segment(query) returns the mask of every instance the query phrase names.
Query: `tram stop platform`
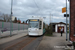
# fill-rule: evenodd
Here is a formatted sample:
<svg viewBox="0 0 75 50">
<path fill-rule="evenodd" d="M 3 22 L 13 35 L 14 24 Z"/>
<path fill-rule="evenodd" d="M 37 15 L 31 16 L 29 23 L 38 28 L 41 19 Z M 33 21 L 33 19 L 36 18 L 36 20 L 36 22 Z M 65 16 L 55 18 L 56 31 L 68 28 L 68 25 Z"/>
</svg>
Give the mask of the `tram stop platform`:
<svg viewBox="0 0 75 50">
<path fill-rule="evenodd" d="M 70 46 L 70 47 L 66 45 L 70 42 L 68 41 L 70 40 L 66 41 L 66 33 L 63 33 L 63 34 L 62 38 L 60 33 L 53 33 L 53 36 L 44 36 L 42 40 L 37 48 L 37 50 L 64 50 L 68 49 L 69 50 L 73 50 L 74 49 L 73 46 Z M 68 36 L 69 38 L 69 33 Z"/>
</svg>

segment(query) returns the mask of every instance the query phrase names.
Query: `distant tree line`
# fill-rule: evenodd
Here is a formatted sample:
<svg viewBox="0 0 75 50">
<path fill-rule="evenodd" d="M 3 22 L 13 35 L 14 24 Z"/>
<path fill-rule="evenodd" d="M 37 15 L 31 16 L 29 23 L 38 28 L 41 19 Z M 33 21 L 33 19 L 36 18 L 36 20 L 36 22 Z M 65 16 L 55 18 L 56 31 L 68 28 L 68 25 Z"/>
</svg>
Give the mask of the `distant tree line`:
<svg viewBox="0 0 75 50">
<path fill-rule="evenodd" d="M 1 19 L 5 22 L 9 22 L 10 20 L 10 15 L 7 14 L 4 14 L 0 15 L 0 17 L 1 18 L 0 21 Z"/>
<path fill-rule="evenodd" d="M 10 15 L 9 14 L 5 14 L 0 12 L 0 21 L 6 22 L 10 22 Z M 19 18 L 18 21 L 16 16 L 13 22 L 12 20 L 13 23 L 18 23 L 23 24 L 26 22 L 24 21 L 21 23 L 21 20 Z"/>
</svg>

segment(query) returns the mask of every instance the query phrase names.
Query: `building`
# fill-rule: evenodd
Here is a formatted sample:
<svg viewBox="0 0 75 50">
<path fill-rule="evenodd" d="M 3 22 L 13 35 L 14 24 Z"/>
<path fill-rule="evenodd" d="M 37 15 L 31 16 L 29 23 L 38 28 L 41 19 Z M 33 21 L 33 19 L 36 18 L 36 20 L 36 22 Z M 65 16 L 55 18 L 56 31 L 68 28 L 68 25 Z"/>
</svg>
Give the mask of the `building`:
<svg viewBox="0 0 75 50">
<path fill-rule="evenodd" d="M 15 19 L 15 16 L 12 16 L 12 21 L 16 20 Z"/>
<path fill-rule="evenodd" d="M 21 21 L 20 20 L 16 20 L 18 21 L 16 22 L 21 24 Z"/>
<path fill-rule="evenodd" d="M 75 41 L 75 0 L 71 0 L 69 1 L 70 3 L 70 38 L 68 38 L 72 41 Z"/>
<path fill-rule="evenodd" d="M 61 29 L 61 27 L 63 27 L 63 32 L 66 33 L 66 23 L 60 22 L 59 23 L 51 23 L 50 26 L 52 25 L 52 30 L 54 32 L 60 33 L 60 29 Z M 69 25 L 69 24 L 68 25 Z M 68 26 L 69 27 L 69 26 Z"/>
</svg>

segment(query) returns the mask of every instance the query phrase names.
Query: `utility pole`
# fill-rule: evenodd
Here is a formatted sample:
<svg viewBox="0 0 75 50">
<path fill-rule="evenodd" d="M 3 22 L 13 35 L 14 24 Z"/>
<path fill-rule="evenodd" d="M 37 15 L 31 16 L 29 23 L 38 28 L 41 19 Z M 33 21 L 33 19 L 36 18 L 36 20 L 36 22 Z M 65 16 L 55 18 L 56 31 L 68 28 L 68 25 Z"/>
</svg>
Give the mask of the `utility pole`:
<svg viewBox="0 0 75 50">
<path fill-rule="evenodd" d="M 50 15 L 50 22 L 49 26 L 51 27 L 51 12 Z M 49 27 L 49 29 L 50 29 L 50 28 Z"/>
<path fill-rule="evenodd" d="M 49 25 L 50 27 L 51 19 L 51 12 L 49 18 L 50 18 L 49 23 L 50 21 Z M 50 28 L 49 27 L 49 29 L 50 29 Z"/>
<path fill-rule="evenodd" d="M 11 10 L 10 21 L 10 36 L 12 36 L 12 15 L 13 13 L 12 12 L 13 0 L 11 0 Z"/>
<path fill-rule="evenodd" d="M 66 1 L 66 42 L 67 40 L 67 22 L 68 24 L 67 17 L 67 0 Z"/>
<path fill-rule="evenodd" d="M 50 14 L 50 24 L 51 22 L 51 12 Z"/>
<path fill-rule="evenodd" d="M 53 13 L 52 16 L 52 21 L 50 22 L 53 22 Z"/>
<path fill-rule="evenodd" d="M 51 12 L 50 14 L 50 32 L 52 35 L 52 28 L 51 17 Z"/>
<path fill-rule="evenodd" d="M 53 33 L 53 24 L 52 24 L 51 23 L 52 31 Z M 53 23 L 53 14 L 52 15 L 52 21 L 51 22 Z"/>
</svg>

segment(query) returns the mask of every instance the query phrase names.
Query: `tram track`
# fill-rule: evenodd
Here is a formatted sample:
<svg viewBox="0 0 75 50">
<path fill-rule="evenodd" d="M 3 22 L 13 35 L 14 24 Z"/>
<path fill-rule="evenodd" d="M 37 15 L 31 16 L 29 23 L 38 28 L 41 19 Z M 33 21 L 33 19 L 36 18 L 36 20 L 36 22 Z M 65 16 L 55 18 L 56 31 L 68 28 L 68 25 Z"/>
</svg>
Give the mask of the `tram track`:
<svg viewBox="0 0 75 50">
<path fill-rule="evenodd" d="M 2 50 L 21 50 L 26 46 L 36 39 L 38 37 L 26 37 L 28 38 L 24 39 L 17 43 L 5 48 L 5 49 Z"/>
</svg>

